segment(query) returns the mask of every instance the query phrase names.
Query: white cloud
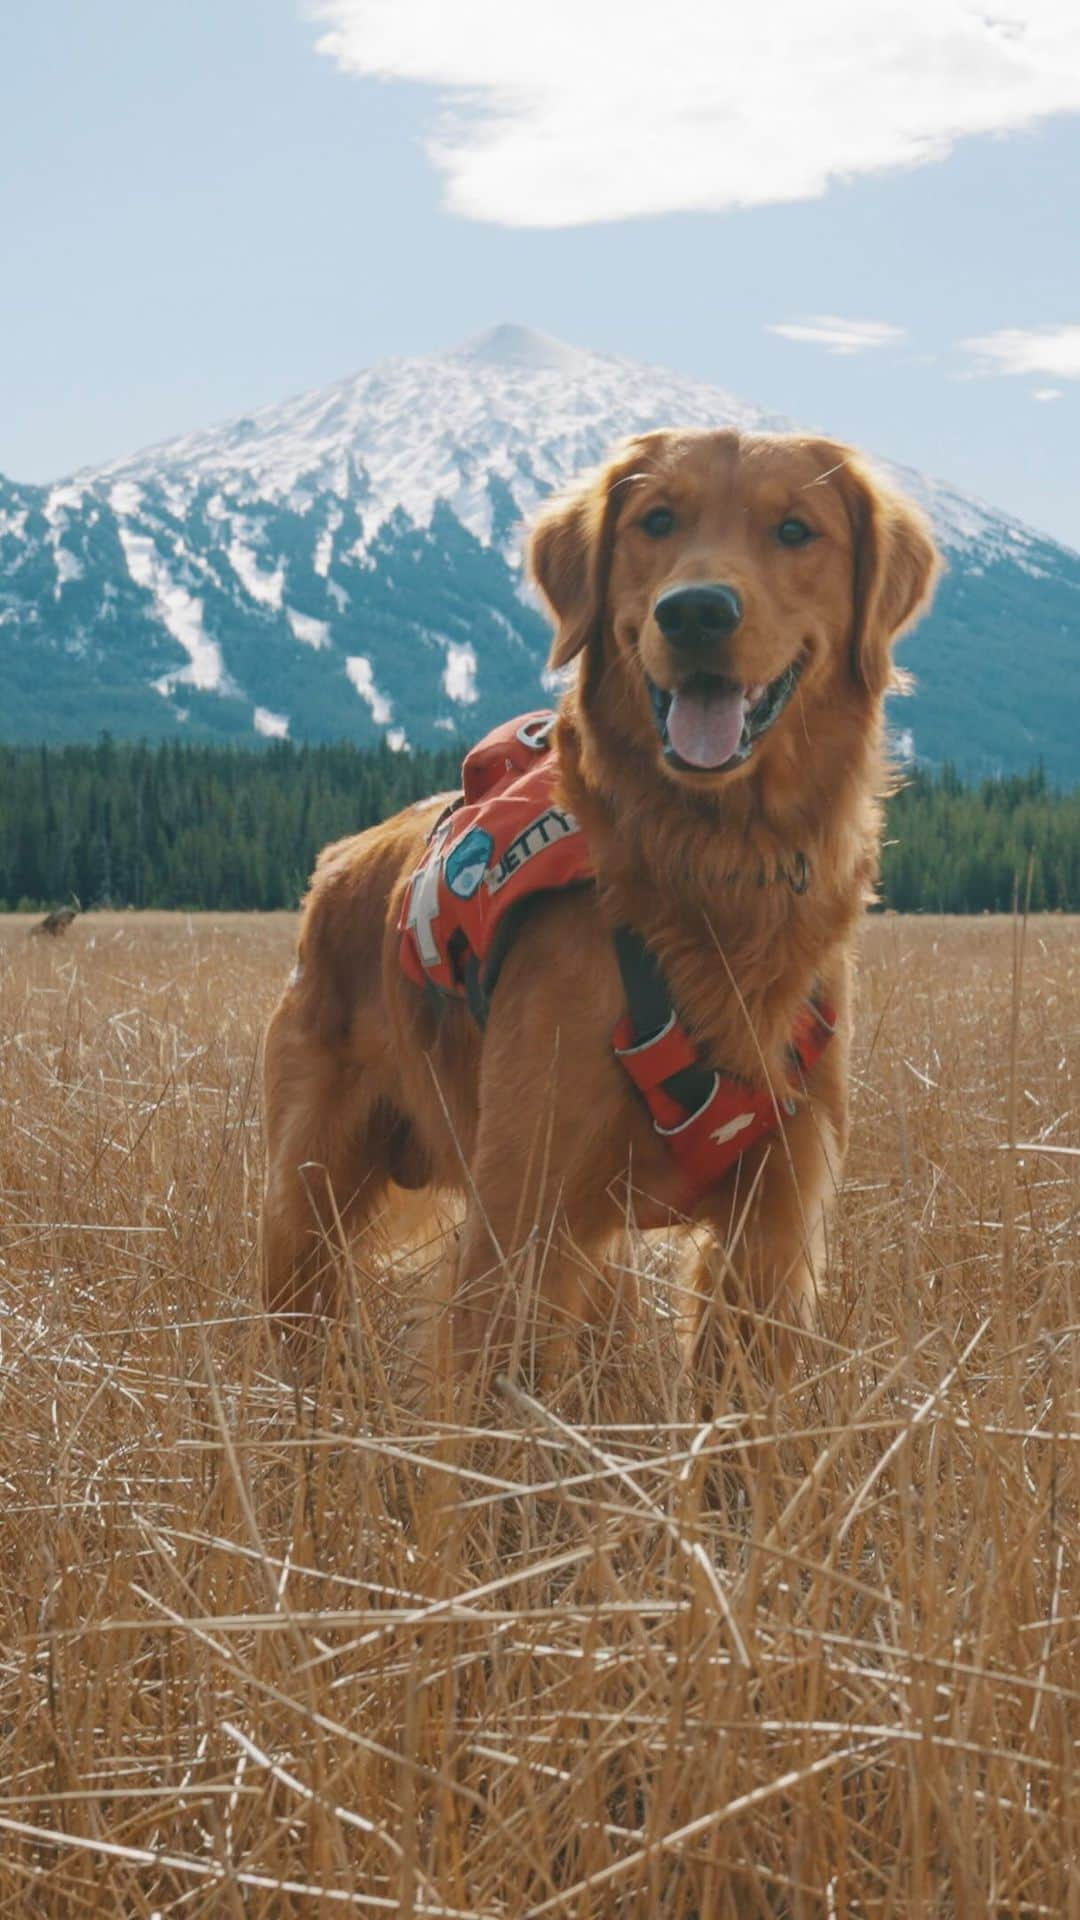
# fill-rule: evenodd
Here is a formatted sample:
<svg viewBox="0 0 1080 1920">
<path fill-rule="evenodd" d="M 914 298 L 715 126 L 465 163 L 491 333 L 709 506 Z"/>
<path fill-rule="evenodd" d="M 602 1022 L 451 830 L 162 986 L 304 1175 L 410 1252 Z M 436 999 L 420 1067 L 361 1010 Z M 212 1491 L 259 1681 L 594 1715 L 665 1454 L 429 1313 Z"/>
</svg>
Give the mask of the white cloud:
<svg viewBox="0 0 1080 1920">
<path fill-rule="evenodd" d="M 1080 323 L 1033 330 L 1006 329 L 987 335 L 966 339 L 960 344 L 979 360 L 981 371 L 1005 375 L 1045 374 L 1061 379 L 1080 379 Z M 1060 397 L 1054 390 L 1044 390 L 1034 397 L 1051 398 Z"/>
<path fill-rule="evenodd" d="M 1061 388 L 1042 388 L 1033 390 L 1031 398 L 1038 402 L 1048 403 L 1062 399 L 1065 395 Z"/>
<path fill-rule="evenodd" d="M 267 738 L 287 738 L 289 733 L 289 717 L 256 705 L 253 715 L 254 731 Z"/>
<path fill-rule="evenodd" d="M 850 355 L 873 349 L 901 343 L 906 338 L 905 329 L 885 322 L 847 320 L 835 315 L 815 315 L 798 322 L 769 324 L 765 330 L 793 341 L 818 345 L 835 354 Z"/>
<path fill-rule="evenodd" d="M 492 0 L 300 0 L 323 27 L 318 49 L 350 73 L 426 84 L 442 91 L 427 152 L 448 180 L 448 204 L 459 214 L 513 226 L 558 227 L 639 216 L 818 198 L 834 180 L 939 160 L 964 136 L 1023 128 L 1050 114 L 1080 110 L 1080 9 L 1068 0 L 898 0 L 777 1 L 756 8 L 673 0 L 660 13 L 644 0 L 548 0 L 528 31 L 519 6 Z"/>
</svg>

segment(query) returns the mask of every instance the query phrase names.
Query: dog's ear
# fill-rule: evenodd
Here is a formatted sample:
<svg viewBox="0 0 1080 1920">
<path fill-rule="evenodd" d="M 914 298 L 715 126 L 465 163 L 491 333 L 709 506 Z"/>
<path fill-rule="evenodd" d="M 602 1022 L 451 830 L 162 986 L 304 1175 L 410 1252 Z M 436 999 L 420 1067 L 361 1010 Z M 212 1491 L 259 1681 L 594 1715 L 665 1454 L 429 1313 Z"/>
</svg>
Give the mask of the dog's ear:
<svg viewBox="0 0 1080 1920">
<path fill-rule="evenodd" d="M 857 461 L 849 461 L 844 472 L 855 536 L 854 583 L 854 617 L 851 644 L 851 669 L 856 682 L 874 696 L 882 696 L 894 681 L 892 646 L 900 634 L 927 608 L 943 566 L 926 517 L 916 505 L 871 474 Z"/>
<path fill-rule="evenodd" d="M 556 627 L 549 663 L 553 670 L 567 666 L 602 631 L 607 584 L 616 523 L 623 494 L 648 454 L 652 435 L 626 442 L 604 469 L 577 491 L 553 500 L 542 510 L 536 522 L 528 545 L 528 569 L 555 617 Z"/>
<path fill-rule="evenodd" d="M 586 645 L 601 616 L 603 606 L 596 603 L 593 586 L 594 562 L 593 555 L 602 516 L 602 505 L 593 486 L 574 495 L 551 502 L 543 510 L 532 531 L 528 548 L 528 569 L 555 617 L 556 628 L 548 664 L 552 670 L 566 666 Z"/>
</svg>

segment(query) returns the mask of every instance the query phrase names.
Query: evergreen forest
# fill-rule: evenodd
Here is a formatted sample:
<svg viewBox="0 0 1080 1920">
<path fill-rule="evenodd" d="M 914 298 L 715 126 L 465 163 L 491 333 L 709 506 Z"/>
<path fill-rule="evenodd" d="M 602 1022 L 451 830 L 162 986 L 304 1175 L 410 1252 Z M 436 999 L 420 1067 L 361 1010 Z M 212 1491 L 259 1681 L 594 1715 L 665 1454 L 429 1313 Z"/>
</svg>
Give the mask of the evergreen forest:
<svg viewBox="0 0 1080 1920">
<path fill-rule="evenodd" d="M 322 845 L 370 825 L 421 797 L 457 787 L 461 747 L 411 752 L 278 742 L 261 749 L 195 744 L 122 745 L 106 737 L 94 745 L 48 747 L 0 746 L 0 910 L 40 910 L 70 901 L 83 906 L 269 910 L 295 907 Z M 1080 911 L 1080 789 L 1057 791 L 1039 770 L 969 786 L 947 767 L 942 773 L 913 772 L 889 803 L 881 889 L 882 904 L 901 912 L 1007 912 L 1028 891 L 1032 910 Z"/>
</svg>

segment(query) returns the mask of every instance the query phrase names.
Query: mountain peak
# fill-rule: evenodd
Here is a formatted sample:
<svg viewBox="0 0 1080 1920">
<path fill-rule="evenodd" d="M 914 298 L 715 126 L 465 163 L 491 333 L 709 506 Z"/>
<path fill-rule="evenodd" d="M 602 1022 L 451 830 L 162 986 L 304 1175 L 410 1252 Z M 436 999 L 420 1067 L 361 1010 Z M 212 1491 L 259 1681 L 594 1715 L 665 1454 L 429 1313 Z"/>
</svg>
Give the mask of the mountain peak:
<svg viewBox="0 0 1080 1920">
<path fill-rule="evenodd" d="M 135 736 L 343 738 L 435 745 L 476 737 L 521 706 L 551 698 L 544 676 L 548 631 L 520 584 L 521 531 L 544 498 L 598 464 L 625 435 L 671 426 L 773 433 L 789 424 L 701 381 L 504 322 L 451 350 L 388 361 L 335 384 L 41 489 L 0 482 L 0 729 L 9 737 L 91 738 L 101 727 Z M 922 760 L 955 759 L 970 767 L 1020 769 L 1040 754 L 1052 778 L 1076 781 L 1080 702 L 1073 694 L 1080 558 L 951 488 L 901 470 L 899 483 L 927 506 L 953 567 L 935 609 L 904 655 L 923 683 L 904 719 Z M 1033 656 L 1042 683 L 1062 690 L 1035 715 L 1023 695 Z M 982 704 L 971 695 L 974 680 L 992 689 Z"/>
<path fill-rule="evenodd" d="M 468 340 L 455 350 L 453 357 L 476 364 L 534 371 L 547 369 L 563 373 L 570 373 L 583 367 L 593 356 L 548 334 L 515 323 L 503 322 Z"/>
</svg>

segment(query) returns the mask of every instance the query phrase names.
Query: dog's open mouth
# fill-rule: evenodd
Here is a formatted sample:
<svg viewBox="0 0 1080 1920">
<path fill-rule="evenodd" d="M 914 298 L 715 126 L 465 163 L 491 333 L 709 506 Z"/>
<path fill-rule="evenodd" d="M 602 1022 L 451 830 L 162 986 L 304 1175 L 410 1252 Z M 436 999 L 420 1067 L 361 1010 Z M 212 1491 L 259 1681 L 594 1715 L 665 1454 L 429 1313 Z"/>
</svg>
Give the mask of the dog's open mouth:
<svg viewBox="0 0 1080 1920">
<path fill-rule="evenodd" d="M 646 676 L 653 713 L 666 760 L 675 767 L 688 772 L 720 772 L 738 765 L 747 759 L 756 744 L 780 716 L 796 688 L 804 663 L 800 656 L 770 683 L 747 686 L 721 676 L 697 674 L 674 690 L 661 688 Z"/>
</svg>

